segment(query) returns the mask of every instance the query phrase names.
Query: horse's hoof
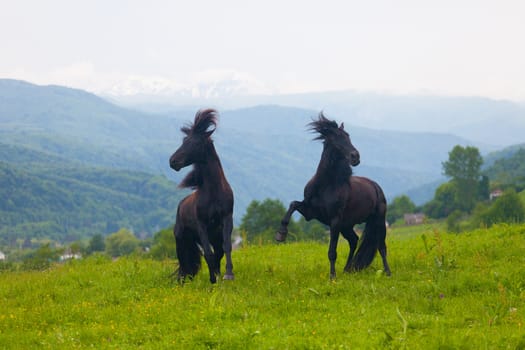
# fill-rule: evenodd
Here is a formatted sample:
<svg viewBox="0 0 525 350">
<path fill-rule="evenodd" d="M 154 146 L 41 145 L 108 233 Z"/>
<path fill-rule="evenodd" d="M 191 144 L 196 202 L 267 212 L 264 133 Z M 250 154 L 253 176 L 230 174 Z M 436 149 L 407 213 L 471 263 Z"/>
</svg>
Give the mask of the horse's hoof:
<svg viewBox="0 0 525 350">
<path fill-rule="evenodd" d="M 234 275 L 232 274 L 226 274 L 223 276 L 223 280 L 234 280 Z"/>
<path fill-rule="evenodd" d="M 277 232 L 275 236 L 275 240 L 279 242 L 284 242 L 286 239 L 286 233 L 278 232 Z"/>
</svg>

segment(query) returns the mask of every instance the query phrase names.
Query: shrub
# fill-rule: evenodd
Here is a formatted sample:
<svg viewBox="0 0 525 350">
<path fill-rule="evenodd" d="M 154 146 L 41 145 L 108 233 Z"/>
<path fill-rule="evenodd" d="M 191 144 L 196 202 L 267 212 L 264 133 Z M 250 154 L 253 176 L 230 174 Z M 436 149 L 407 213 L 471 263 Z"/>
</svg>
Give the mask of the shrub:
<svg viewBox="0 0 525 350">
<path fill-rule="evenodd" d="M 497 223 L 520 223 L 525 221 L 525 208 L 518 194 L 513 189 L 509 189 L 500 197 L 495 200 L 493 204 L 487 207 L 485 206 L 478 206 L 474 212 L 473 219 L 474 224 L 478 226 L 485 226 L 489 227 Z"/>
</svg>

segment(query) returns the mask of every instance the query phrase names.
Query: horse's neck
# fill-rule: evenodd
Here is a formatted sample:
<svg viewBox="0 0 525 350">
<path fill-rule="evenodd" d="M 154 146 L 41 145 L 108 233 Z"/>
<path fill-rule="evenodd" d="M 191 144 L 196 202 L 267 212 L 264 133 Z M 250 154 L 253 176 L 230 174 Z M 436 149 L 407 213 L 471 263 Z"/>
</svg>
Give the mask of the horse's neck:
<svg viewBox="0 0 525 350">
<path fill-rule="evenodd" d="M 217 191 L 224 188 L 229 186 L 225 177 L 223 169 L 219 158 L 212 143 L 208 152 L 206 159 L 204 163 L 196 164 L 197 170 L 202 178 L 201 189 L 211 189 L 213 193 L 213 191 Z"/>
<path fill-rule="evenodd" d="M 349 178 L 352 174 L 352 170 L 350 166 L 346 160 L 338 155 L 337 155 L 335 150 L 330 147 L 325 145 L 322 154 L 320 162 L 317 169 L 316 176 L 319 182 L 327 184 L 332 184 L 336 185 L 342 183 L 347 182 Z"/>
</svg>

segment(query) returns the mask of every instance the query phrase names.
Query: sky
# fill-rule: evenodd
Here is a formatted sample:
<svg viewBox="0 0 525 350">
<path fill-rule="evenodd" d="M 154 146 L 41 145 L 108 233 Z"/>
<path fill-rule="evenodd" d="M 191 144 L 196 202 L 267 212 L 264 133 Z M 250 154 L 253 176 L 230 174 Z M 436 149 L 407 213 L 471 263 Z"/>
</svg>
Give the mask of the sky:
<svg viewBox="0 0 525 350">
<path fill-rule="evenodd" d="M 199 95 L 199 87 L 219 83 L 238 94 L 276 94 L 336 90 L 370 91 L 399 94 L 414 93 L 473 96 L 525 101 L 525 1 L 497 0 L 428 0 L 307 1 L 283 0 L 248 1 L 243 0 L 197 1 L 45 0 L 0 0 L 0 78 L 19 79 L 42 85 L 55 84 L 115 95 L 183 91 Z"/>
</svg>

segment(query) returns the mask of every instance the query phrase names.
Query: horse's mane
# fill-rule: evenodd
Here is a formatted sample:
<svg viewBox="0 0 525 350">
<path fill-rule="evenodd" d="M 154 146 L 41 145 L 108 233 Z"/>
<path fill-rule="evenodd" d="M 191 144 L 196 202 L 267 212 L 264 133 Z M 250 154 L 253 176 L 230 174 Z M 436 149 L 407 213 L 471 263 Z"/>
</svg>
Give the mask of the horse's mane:
<svg viewBox="0 0 525 350">
<path fill-rule="evenodd" d="M 178 187 L 181 188 L 190 188 L 194 190 L 201 186 L 203 183 L 203 178 L 202 176 L 195 166 L 193 166 L 192 170 L 189 172 L 179 184 Z"/>
<path fill-rule="evenodd" d="M 321 140 L 325 141 L 328 137 L 336 132 L 344 132 L 343 126 L 339 127 L 336 121 L 327 119 L 321 110 L 318 116 L 318 119 L 314 120 L 308 124 L 310 130 L 319 134 L 314 140 Z M 338 162 L 337 168 L 331 176 L 335 176 L 336 180 L 342 182 L 346 182 L 353 172 L 351 166 L 346 162 Z M 325 163 L 320 162 L 320 165 Z M 324 158 L 324 152 L 322 156 Z"/>
<path fill-rule="evenodd" d="M 325 140 L 328 135 L 339 128 L 336 122 L 332 120 L 327 119 L 324 115 L 322 111 L 318 114 L 318 119 L 313 121 L 308 124 L 310 130 L 319 134 L 314 140 Z"/>
<path fill-rule="evenodd" d="M 182 127 L 181 130 L 184 134 L 188 135 L 203 134 L 209 133 L 209 136 L 214 131 L 217 124 L 217 118 L 218 112 L 214 109 L 207 109 L 199 110 L 196 115 L 193 124 L 187 125 Z M 213 130 L 207 130 L 212 126 L 213 126 Z"/>
<path fill-rule="evenodd" d="M 214 109 L 203 109 L 198 111 L 192 124 L 181 127 L 181 131 L 188 136 L 193 135 L 207 135 L 209 138 L 215 129 L 217 124 L 217 118 L 218 112 Z M 192 169 L 184 178 L 180 183 L 178 187 L 181 188 L 188 188 L 195 189 L 199 187 L 203 184 L 203 177 L 201 173 L 195 165 L 193 165 Z M 213 127 L 210 131 L 210 127 Z"/>
</svg>

